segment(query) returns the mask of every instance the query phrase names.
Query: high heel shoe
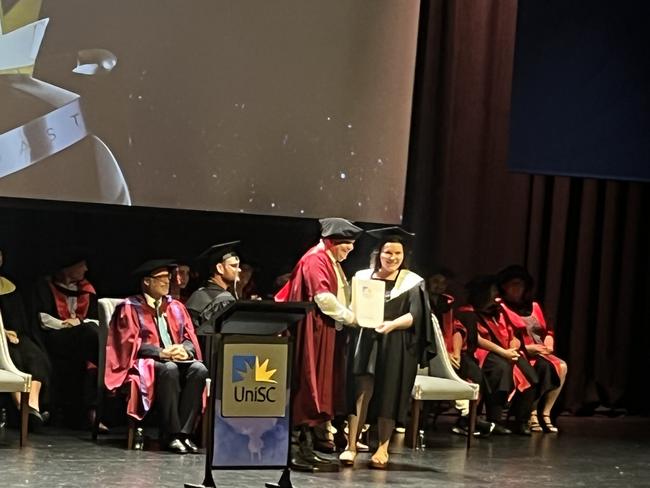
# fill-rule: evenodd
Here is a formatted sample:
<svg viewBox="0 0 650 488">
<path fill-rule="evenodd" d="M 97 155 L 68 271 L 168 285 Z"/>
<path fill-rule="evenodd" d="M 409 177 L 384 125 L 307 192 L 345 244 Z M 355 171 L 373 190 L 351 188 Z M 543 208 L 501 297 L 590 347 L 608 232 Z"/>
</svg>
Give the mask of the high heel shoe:
<svg viewBox="0 0 650 488">
<path fill-rule="evenodd" d="M 532 412 L 530 418 L 529 423 L 529 427 L 531 432 L 543 432 L 543 429 L 539 422 L 538 417 L 536 412 Z"/>
<path fill-rule="evenodd" d="M 339 460 L 343 466 L 353 466 L 354 464 L 357 453 L 355 451 L 345 450 L 339 456 Z"/>
<path fill-rule="evenodd" d="M 559 429 L 552 423 L 550 415 L 543 415 L 542 418 L 542 424 L 541 426 L 544 432 L 549 433 L 558 433 Z"/>
</svg>

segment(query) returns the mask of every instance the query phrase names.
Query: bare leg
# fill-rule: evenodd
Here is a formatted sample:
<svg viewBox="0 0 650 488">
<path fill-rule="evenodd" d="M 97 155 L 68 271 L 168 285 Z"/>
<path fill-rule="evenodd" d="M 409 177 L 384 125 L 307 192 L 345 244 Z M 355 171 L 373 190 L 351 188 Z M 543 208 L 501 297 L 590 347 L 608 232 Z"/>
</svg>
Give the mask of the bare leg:
<svg viewBox="0 0 650 488">
<path fill-rule="evenodd" d="M 543 416 L 550 416 L 552 408 L 554 405 L 564 385 L 568 369 L 566 364 L 563 360 L 560 367 L 560 386 L 553 390 L 549 391 L 543 401 L 542 408 L 543 406 L 542 413 Z"/>
<path fill-rule="evenodd" d="M 30 393 L 29 398 L 29 406 L 40 412 L 40 405 L 39 401 L 40 391 L 43 384 L 39 381 L 32 381 Z"/>
<path fill-rule="evenodd" d="M 388 461 L 389 456 L 388 451 L 389 444 L 392 433 L 395 427 L 395 420 L 381 417 L 378 420 L 378 429 L 379 443 L 376 451 L 371 458 L 371 461 L 380 464 L 385 465 Z"/>
<path fill-rule="evenodd" d="M 355 387 L 357 392 L 356 401 L 356 415 L 350 415 L 348 418 L 348 443 L 345 452 L 340 455 L 341 461 L 353 461 L 357 451 L 356 444 L 360 434 L 360 430 L 364 424 L 367 414 L 368 406 L 374 390 L 374 377 L 370 375 L 355 376 Z"/>
<path fill-rule="evenodd" d="M 34 381 L 34 379 L 31 383 L 31 389 L 29 395 L 29 400 L 28 405 L 38 411 L 40 411 L 39 404 L 39 397 L 42 384 L 40 381 Z M 21 393 L 17 392 L 12 393 L 12 397 L 17 409 L 20 411 L 21 407 L 20 398 L 20 394 Z"/>
</svg>

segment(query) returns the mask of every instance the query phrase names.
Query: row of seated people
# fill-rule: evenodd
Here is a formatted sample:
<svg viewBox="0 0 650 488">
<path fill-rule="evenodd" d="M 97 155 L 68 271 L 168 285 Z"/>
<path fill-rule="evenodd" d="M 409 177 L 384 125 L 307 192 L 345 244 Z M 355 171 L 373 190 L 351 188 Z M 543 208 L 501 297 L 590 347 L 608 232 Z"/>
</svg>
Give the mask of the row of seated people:
<svg viewBox="0 0 650 488">
<path fill-rule="evenodd" d="M 201 353 L 192 322 L 200 323 L 210 314 L 224 308 L 236 298 L 225 289 L 232 287 L 239 274 L 239 258 L 231 256 L 230 247 L 218 245 L 209 249 L 201 258 L 214 272 L 207 286 L 198 290 L 188 298 L 187 307 L 170 296 L 170 283 L 174 283 L 178 295 L 179 276 L 169 260 L 148 261 L 134 271 L 133 276 L 140 284 L 140 293 L 124 300 L 116 310 L 108 333 L 106 353 L 106 386 L 113 391 L 125 385 L 130 387 L 128 415 L 141 420 L 151 407 L 155 380 L 158 416 L 164 443 L 170 450 L 181 453 L 196 452 L 196 445 L 189 439 L 201 409 L 201 401 L 207 370 L 201 360 Z M 33 377 L 29 401 L 29 419 L 31 430 L 38 430 L 48 415 L 41 407 L 46 404 L 61 407 L 73 418 L 83 418 L 87 426 L 93 426 L 98 399 L 97 374 L 100 358 L 101 331 L 98 325 L 97 295 L 94 288 L 85 277 L 87 270 L 85 250 L 71 250 L 58 264 L 57 271 L 39 281 L 35 286 L 27 308 L 13 282 L 5 276 L 0 277 L 0 307 L 10 354 L 15 366 Z M 216 298 L 218 303 L 206 311 L 204 306 Z M 108 430 L 100 422 L 99 430 Z"/>
<path fill-rule="evenodd" d="M 567 373 L 567 363 L 555 355 L 555 342 L 553 330 L 548 326 L 540 305 L 532 297 L 534 281 L 526 269 L 518 265 L 510 265 L 495 275 L 478 276 L 467 284 L 468 304 L 454 308 L 454 298 L 446 293 L 447 282 L 453 273 L 443 269 L 429 279 L 429 297 L 432 309 L 441 325 L 450 362 L 461 378 L 480 385 L 480 393 L 485 407 L 486 421 L 478 421 L 476 434 L 485 435 L 489 433 L 508 434 L 512 432 L 502 422 L 504 406 L 511 405 L 508 414 L 515 417 L 514 431 L 523 434 L 534 432 L 557 433 L 558 429 L 551 417 L 552 410 L 564 384 Z M 457 402 L 462 415 L 452 431 L 468 435 L 468 402 Z"/>
</svg>

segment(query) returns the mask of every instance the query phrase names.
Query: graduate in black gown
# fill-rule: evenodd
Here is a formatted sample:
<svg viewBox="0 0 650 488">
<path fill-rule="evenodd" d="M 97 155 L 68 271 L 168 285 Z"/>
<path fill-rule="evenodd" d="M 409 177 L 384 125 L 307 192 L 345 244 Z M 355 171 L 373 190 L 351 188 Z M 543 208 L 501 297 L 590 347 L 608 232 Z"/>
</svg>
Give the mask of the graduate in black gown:
<svg viewBox="0 0 650 488">
<path fill-rule="evenodd" d="M 351 350 L 353 357 L 352 363 L 354 412 L 348 419 L 349 437 L 348 448 L 339 456 L 343 465 L 352 465 L 356 456 L 356 442 L 359 428 L 363 425 L 367 417 L 370 421 L 377 420 L 379 433 L 378 450 L 371 456 L 370 467 L 381 469 L 387 468 L 389 442 L 396 423 L 406 423 L 412 389 L 419 364 L 425 367 L 436 352 L 431 317 L 424 279 L 405 268 L 405 247 L 413 236 L 398 227 L 389 227 L 367 232 L 379 240 L 378 251 L 373 269 L 361 270 L 354 276 L 358 279 L 375 279 L 385 282 L 384 322 L 377 329 L 359 328 Z"/>
<path fill-rule="evenodd" d="M 240 269 L 240 260 L 236 250 L 240 240 L 226 243 L 213 245 L 202 253 L 197 260 L 208 270 L 208 278 L 205 286 L 201 287 L 192 294 L 185 304 L 194 325 L 197 329 L 202 325 L 211 321 L 215 315 L 237 300 L 232 292 L 239 277 Z"/>
<path fill-rule="evenodd" d="M 27 316 L 22 298 L 13 282 L 4 276 L 0 276 L 0 314 L 5 331 L 10 357 L 15 366 L 21 371 L 33 375 L 28 403 L 29 407 L 29 424 L 31 430 L 37 430 L 47 418 L 47 412 L 41 412 L 42 405 L 47 403 L 45 399 L 51 372 L 51 366 L 46 353 L 28 334 L 29 329 Z M 20 404 L 17 392 L 13 397 L 14 402 L 17 408 Z M 0 268 L 3 263 L 3 253 L 0 249 Z"/>
<path fill-rule="evenodd" d="M 101 332 L 98 321 L 97 295 L 94 286 L 85 278 L 88 270 L 86 259 L 90 250 L 81 247 L 71 246 L 57 251 L 56 270 L 52 275 L 43 277 L 35 285 L 32 300 L 32 332 L 40 344 L 44 345 L 53 367 L 53 376 L 52 401 L 58 407 L 62 407 L 67 418 L 75 422 L 84 417 L 88 427 L 93 426 L 95 419 L 95 411 L 98 399 L 97 376 Z M 99 427 L 100 431 L 107 431 L 106 427 L 100 422 Z"/>
</svg>

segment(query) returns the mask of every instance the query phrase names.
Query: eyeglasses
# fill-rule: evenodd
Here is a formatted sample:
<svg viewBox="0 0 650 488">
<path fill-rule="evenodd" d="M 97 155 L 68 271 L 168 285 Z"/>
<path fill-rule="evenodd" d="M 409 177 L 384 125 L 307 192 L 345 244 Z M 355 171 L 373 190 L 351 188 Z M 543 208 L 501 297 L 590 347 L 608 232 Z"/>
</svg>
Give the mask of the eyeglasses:
<svg viewBox="0 0 650 488">
<path fill-rule="evenodd" d="M 159 281 L 164 283 L 165 282 L 170 282 L 171 278 L 171 275 L 167 274 L 168 275 L 152 276 L 151 275 L 148 277 Z"/>
</svg>

